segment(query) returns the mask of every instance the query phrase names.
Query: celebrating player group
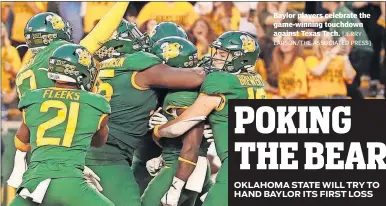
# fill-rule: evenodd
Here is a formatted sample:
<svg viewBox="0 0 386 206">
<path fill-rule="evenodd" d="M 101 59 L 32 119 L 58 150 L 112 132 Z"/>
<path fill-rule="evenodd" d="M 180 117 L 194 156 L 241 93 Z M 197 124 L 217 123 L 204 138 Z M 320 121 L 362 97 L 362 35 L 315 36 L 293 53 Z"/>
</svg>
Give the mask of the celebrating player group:
<svg viewBox="0 0 386 206">
<path fill-rule="evenodd" d="M 11 206 L 34 205 L 89 206 L 105 205 L 128 206 L 193 206 L 197 205 L 212 206 L 228 206 L 228 103 L 230 99 L 265 99 L 264 83 L 260 75 L 252 71 L 260 51 L 255 39 L 248 33 L 237 31 L 225 32 L 211 44 L 211 52 L 199 60 L 196 47 L 189 40 L 185 31 L 173 22 L 161 22 L 148 34 L 142 34 L 133 23 L 122 19 L 129 2 L 117 2 L 88 35 L 78 44 L 72 43 L 72 29 L 59 15 L 50 12 L 40 13 L 31 18 L 25 26 L 25 37 L 27 45 L 34 55 L 18 72 L 16 82 L 20 101 L 18 106 L 23 114 L 23 121 L 15 137 L 16 152 L 14 169 L 8 183 L 17 189 L 17 197 L 11 202 Z M 215 145 L 217 155 L 221 162 L 220 168 L 215 168 L 207 155 L 210 144 Z M 218 173 L 214 182 L 211 178 L 212 173 Z"/>
</svg>

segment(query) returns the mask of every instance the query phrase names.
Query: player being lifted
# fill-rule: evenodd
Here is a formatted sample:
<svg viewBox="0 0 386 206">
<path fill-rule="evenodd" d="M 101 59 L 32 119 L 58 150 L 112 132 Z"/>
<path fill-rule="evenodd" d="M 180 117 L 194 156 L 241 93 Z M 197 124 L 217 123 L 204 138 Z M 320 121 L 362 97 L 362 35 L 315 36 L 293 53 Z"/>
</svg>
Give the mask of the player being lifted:
<svg viewBox="0 0 386 206">
<path fill-rule="evenodd" d="M 132 162 L 133 152 L 139 145 L 140 141 L 148 131 L 148 123 L 151 112 L 155 110 L 157 103 L 157 96 L 155 92 L 152 88 L 185 88 L 187 89 L 199 87 L 205 78 L 204 72 L 199 73 L 190 69 L 182 69 L 174 68 L 162 63 L 161 59 L 154 55 L 141 50 L 145 39 L 138 29 L 131 23 L 123 19 L 117 31 L 108 42 L 104 44 L 100 51 L 97 52 L 95 56 L 100 62 L 100 72 L 99 77 L 102 81 L 98 88 L 98 93 L 103 94 L 110 103 L 112 110 L 109 123 L 109 138 L 106 144 L 101 148 L 97 149 L 91 148 L 88 153 L 86 159 L 86 165 L 92 169 L 100 178 L 100 182 L 103 188 L 103 194 L 118 206 L 123 205 L 140 206 L 140 192 L 128 162 Z"/>
<path fill-rule="evenodd" d="M 22 142 L 31 145 L 32 156 L 27 170 L 24 174 L 22 183 L 18 190 L 18 196 L 12 201 L 11 206 L 32 205 L 39 203 L 43 205 L 115 205 L 95 189 L 90 186 L 84 181 L 82 172 L 84 168 L 86 153 L 90 146 L 100 147 L 106 142 L 108 135 L 108 115 L 111 111 L 109 104 L 104 97 L 90 92 L 94 85 L 98 72 L 90 54 L 84 47 L 74 44 L 69 44 L 58 47 L 49 59 L 48 77 L 56 83 L 54 87 L 38 89 L 26 93 L 18 104 L 23 113 L 23 122 L 17 133 L 16 137 Z"/>
<path fill-rule="evenodd" d="M 48 59 L 58 47 L 72 42 L 72 33 L 69 24 L 63 21 L 61 17 L 54 13 L 48 12 L 44 12 L 36 15 L 29 20 L 25 27 L 24 33 L 27 46 L 34 54 L 30 60 L 20 69 L 17 75 L 16 80 L 17 92 L 21 100 L 23 96 L 27 91 L 54 86 L 54 82 L 47 77 L 47 72 L 49 63 Z M 122 17 L 124 14 L 129 3 L 127 2 L 117 2 L 110 10 L 107 14 L 103 16 L 101 20 L 95 28 L 81 41 L 80 45 L 84 46 L 92 53 L 99 49 L 100 45 L 107 41 L 118 26 Z M 21 149 L 16 152 L 14 169 L 10 178 L 7 182 L 11 186 L 17 188 L 21 182 L 21 177 L 24 170 L 24 158 L 26 154 L 25 152 L 29 150 L 29 145 L 24 145 L 15 137 L 15 144 Z"/>
<path fill-rule="evenodd" d="M 228 103 L 229 99 L 265 99 L 265 94 L 263 80 L 259 74 L 247 71 L 247 69 L 254 66 L 259 54 L 259 47 L 253 37 L 247 33 L 236 31 L 231 31 L 223 34 L 214 42 L 210 46 L 214 48 L 214 52 L 210 58 L 210 65 L 212 73 L 207 76 L 200 90 L 200 94 L 196 101 L 184 112 L 174 120 L 160 126 L 156 126 L 153 132 L 155 141 L 162 137 L 174 138 L 179 136 L 198 124 L 208 116 L 211 128 L 212 128 L 215 141 L 216 151 L 222 162 L 222 165 L 216 178 L 216 183 L 209 191 L 204 202 L 203 206 L 223 206 L 228 205 L 228 130 Z M 185 184 L 182 180 L 177 180 L 178 184 Z"/>
<path fill-rule="evenodd" d="M 190 206 L 194 205 L 198 195 L 202 190 L 205 181 L 206 185 L 210 185 L 210 172 L 208 168 L 206 157 L 206 153 L 210 143 L 205 141 L 201 142 L 204 126 L 203 122 L 190 129 L 185 135 L 179 138 L 171 139 L 164 139 L 159 143 L 163 146 L 162 155 L 165 165 L 160 171 L 158 175 L 150 182 L 141 198 L 143 206 L 154 206 L 161 205 L 161 198 L 163 204 L 174 206 L 181 205 Z M 179 37 L 167 37 L 156 42 L 152 47 L 151 52 L 164 60 L 167 65 L 180 68 L 192 68 L 196 66 L 198 61 L 197 50 L 193 44 L 187 40 Z M 163 111 L 169 120 L 173 119 L 179 115 L 196 100 L 198 96 L 198 88 L 191 90 L 170 90 L 166 96 L 163 105 Z M 196 166 L 199 154 L 201 155 L 197 170 L 200 170 L 195 177 L 190 178 L 190 184 L 184 189 L 184 184 L 174 184 L 179 183 L 176 179 L 186 182 Z"/>
</svg>

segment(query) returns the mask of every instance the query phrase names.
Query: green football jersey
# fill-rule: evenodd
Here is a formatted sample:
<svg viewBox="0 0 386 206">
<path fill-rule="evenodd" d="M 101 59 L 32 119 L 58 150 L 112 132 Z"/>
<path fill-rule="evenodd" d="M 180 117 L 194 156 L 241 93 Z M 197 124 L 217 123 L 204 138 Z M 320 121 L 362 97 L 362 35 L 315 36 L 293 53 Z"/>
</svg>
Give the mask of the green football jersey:
<svg viewBox="0 0 386 206">
<path fill-rule="evenodd" d="M 82 173 L 85 162 L 86 153 L 89 148 L 93 136 L 98 129 L 103 118 L 105 116 L 111 112 L 109 104 L 103 96 L 80 90 L 50 87 L 27 92 L 23 97 L 19 103 L 19 107 L 23 112 L 24 121 L 30 132 L 30 140 L 32 157 L 31 158 L 28 169 L 23 178 L 23 182 L 41 177 L 47 178 L 70 177 L 82 177 Z"/>
<path fill-rule="evenodd" d="M 177 117 L 177 116 L 173 111 L 173 109 L 178 108 L 187 108 L 194 103 L 198 96 L 198 91 L 192 91 L 194 90 L 189 91 L 171 90 L 166 96 L 163 103 L 163 112 L 169 121 Z M 162 154 L 165 161 L 173 161 L 179 157 L 181 149 L 182 149 L 183 143 L 180 137 L 176 138 L 161 138 L 160 143 L 163 147 Z M 204 138 L 201 143 L 199 155 L 202 156 L 206 156 L 208 149 L 210 145 Z"/>
<path fill-rule="evenodd" d="M 259 74 L 253 72 L 237 74 L 238 75 L 222 72 L 215 72 L 208 75 L 202 84 L 200 93 L 210 95 L 216 94 L 222 98 L 221 104 L 213 111 L 212 111 L 208 117 L 210 125 L 212 129 L 215 141 L 216 151 L 221 160 L 223 160 L 228 157 L 228 103 L 229 99 L 265 99 L 264 81 Z"/>
<path fill-rule="evenodd" d="M 135 75 L 139 72 L 158 64 L 162 63 L 161 59 L 149 53 L 143 52 L 138 52 L 133 54 L 128 54 L 122 57 L 109 59 L 102 62 L 99 77 L 102 82 L 98 87 L 98 93 L 105 96 L 105 97 L 110 103 L 112 110 L 112 112 L 109 118 L 109 136 L 117 139 L 131 146 L 135 146 L 139 141 L 148 131 L 148 123 L 151 112 L 156 108 L 157 102 L 157 96 L 154 90 L 147 88 L 142 88 L 135 84 Z"/>
<path fill-rule="evenodd" d="M 48 78 L 47 74 L 49 63 L 49 58 L 56 49 L 61 46 L 65 44 L 69 44 L 69 42 L 60 40 L 52 43 L 45 48 L 40 51 L 29 59 L 26 64 L 22 66 L 17 75 L 16 80 L 17 91 L 20 99 L 27 91 L 36 89 L 52 87 L 55 85 L 53 81 Z"/>
</svg>

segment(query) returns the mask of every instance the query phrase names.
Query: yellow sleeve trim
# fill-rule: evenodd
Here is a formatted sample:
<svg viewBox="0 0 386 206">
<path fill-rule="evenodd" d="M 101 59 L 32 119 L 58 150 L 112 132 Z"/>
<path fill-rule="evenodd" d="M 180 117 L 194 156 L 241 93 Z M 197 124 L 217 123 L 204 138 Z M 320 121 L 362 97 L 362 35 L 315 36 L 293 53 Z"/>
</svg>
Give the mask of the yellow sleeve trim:
<svg viewBox="0 0 386 206">
<path fill-rule="evenodd" d="M 181 157 L 179 157 L 178 160 L 192 165 L 196 166 L 197 164 L 191 161 L 185 159 Z"/>
<path fill-rule="evenodd" d="M 135 76 L 139 73 L 137 72 L 133 72 L 132 76 L 131 77 L 131 82 L 134 88 L 138 89 L 139 90 L 148 90 L 149 88 L 140 87 L 140 86 L 135 83 Z"/>
<path fill-rule="evenodd" d="M 216 111 L 220 111 L 224 109 L 226 101 L 226 99 L 225 95 L 221 94 L 214 94 L 211 96 L 217 96 L 221 97 L 221 101 L 219 105 L 215 108 Z M 208 96 L 208 94 L 202 93 L 201 92 L 199 96 Z"/>
<path fill-rule="evenodd" d="M 383 27 L 384 28 L 386 28 L 386 26 L 385 19 L 381 17 L 380 17 L 377 22 L 377 24 Z"/>
<path fill-rule="evenodd" d="M 103 114 L 100 118 L 98 125 L 98 131 L 100 128 L 101 124 L 103 120 L 108 114 Z"/>
<path fill-rule="evenodd" d="M 26 116 L 24 108 L 22 112 L 23 123 L 26 124 Z"/>
<path fill-rule="evenodd" d="M 175 106 L 169 105 L 168 107 L 167 105 L 165 112 L 170 115 L 174 117 L 175 118 L 179 117 L 177 116 L 179 115 L 176 115 L 170 112 L 169 110 L 172 109 L 186 109 L 189 107 L 187 106 L 181 106 L 183 107 L 179 106 Z"/>
<path fill-rule="evenodd" d="M 17 149 L 23 152 L 27 152 L 30 151 L 31 147 L 31 145 L 30 144 L 26 144 L 24 143 L 15 135 L 14 139 L 14 143 L 16 148 Z"/>
<path fill-rule="evenodd" d="M 111 78 L 115 76 L 115 70 L 109 69 L 105 69 L 107 70 L 100 70 L 99 75 L 100 78 L 104 77 L 107 78 Z"/>
<path fill-rule="evenodd" d="M 163 137 L 159 134 L 158 130 L 159 130 L 160 125 L 156 125 L 154 128 L 153 133 L 156 137 L 161 138 Z"/>
<path fill-rule="evenodd" d="M 218 95 L 221 97 L 221 101 L 219 106 L 214 110 L 219 111 L 220 111 L 224 109 L 226 101 L 225 95 L 221 94 Z"/>
</svg>

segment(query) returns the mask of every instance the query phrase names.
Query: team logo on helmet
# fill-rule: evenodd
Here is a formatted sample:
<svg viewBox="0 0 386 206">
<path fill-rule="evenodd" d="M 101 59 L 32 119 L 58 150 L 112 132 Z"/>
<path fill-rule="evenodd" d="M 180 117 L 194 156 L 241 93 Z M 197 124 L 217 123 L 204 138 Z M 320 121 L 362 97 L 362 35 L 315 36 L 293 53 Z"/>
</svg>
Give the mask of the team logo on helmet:
<svg viewBox="0 0 386 206">
<path fill-rule="evenodd" d="M 77 53 L 79 57 L 78 62 L 79 63 L 84 66 L 89 67 L 91 63 L 92 59 L 91 54 L 87 51 L 83 49 L 76 49 L 76 53 Z"/>
<path fill-rule="evenodd" d="M 254 52 L 256 49 L 256 45 L 255 40 L 251 37 L 247 35 L 241 35 L 240 38 L 241 39 L 243 44 L 242 43 L 242 48 L 244 52 L 245 53 L 250 52 Z"/>
<path fill-rule="evenodd" d="M 168 60 L 176 57 L 179 56 L 180 52 L 180 48 L 181 49 L 184 47 L 178 43 L 172 43 L 166 42 L 161 45 L 161 46 L 163 58 L 165 61 L 169 61 Z"/>
<path fill-rule="evenodd" d="M 53 28 L 57 30 L 61 30 L 64 29 L 65 25 L 65 24 L 61 17 L 60 17 L 56 15 L 50 15 L 46 17 L 46 20 L 50 22 L 51 22 Z"/>
<path fill-rule="evenodd" d="M 151 37 L 155 35 L 156 34 L 156 30 L 157 26 L 153 27 L 153 28 L 150 32 L 149 37 Z"/>
</svg>

